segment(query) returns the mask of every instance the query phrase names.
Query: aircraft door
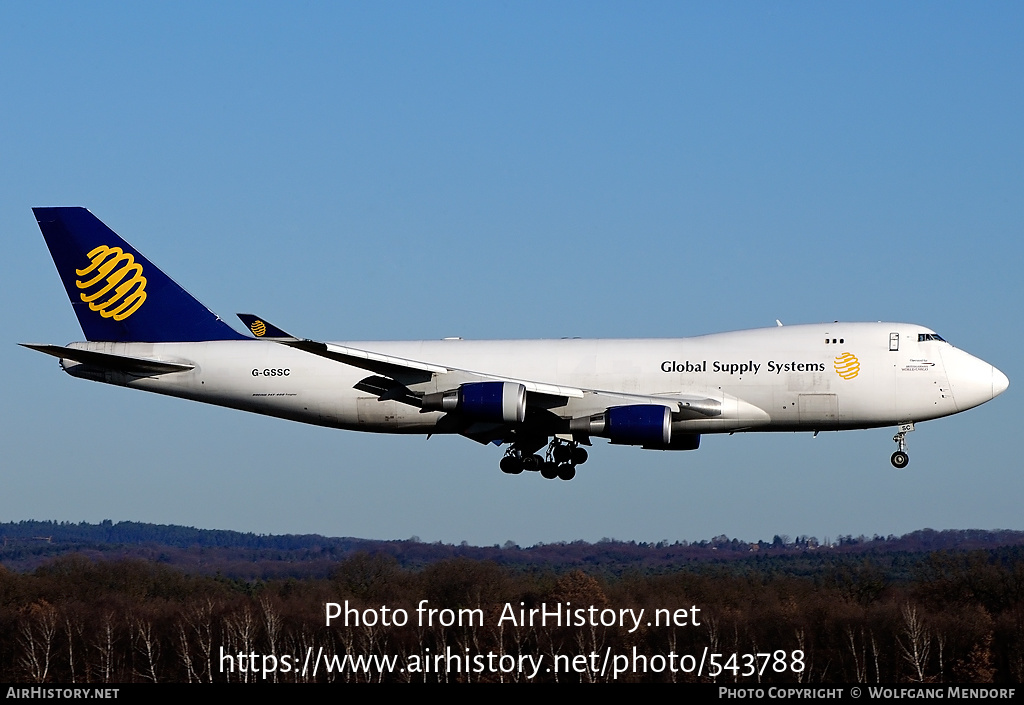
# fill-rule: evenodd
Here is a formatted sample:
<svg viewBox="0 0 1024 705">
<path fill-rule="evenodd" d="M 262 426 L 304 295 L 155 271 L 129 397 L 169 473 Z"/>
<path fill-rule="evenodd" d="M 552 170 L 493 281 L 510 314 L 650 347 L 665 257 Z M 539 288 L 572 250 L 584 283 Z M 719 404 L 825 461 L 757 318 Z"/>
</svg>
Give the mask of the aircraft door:
<svg viewBox="0 0 1024 705">
<path fill-rule="evenodd" d="M 836 425 L 839 413 L 838 394 L 798 394 L 798 414 L 801 424 L 820 422 L 823 429 Z"/>
</svg>

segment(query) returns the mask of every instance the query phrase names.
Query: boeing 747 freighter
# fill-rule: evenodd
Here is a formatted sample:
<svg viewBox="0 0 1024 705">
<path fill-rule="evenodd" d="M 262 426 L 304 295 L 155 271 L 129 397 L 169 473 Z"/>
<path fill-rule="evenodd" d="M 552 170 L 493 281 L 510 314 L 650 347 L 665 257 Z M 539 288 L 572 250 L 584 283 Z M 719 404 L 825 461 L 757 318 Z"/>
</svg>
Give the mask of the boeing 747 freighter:
<svg viewBox="0 0 1024 705">
<path fill-rule="evenodd" d="M 907 466 L 906 435 L 919 422 L 955 414 L 989 401 L 1007 389 L 1008 377 L 990 364 L 954 347 L 928 327 L 904 323 L 840 323 L 784 326 L 673 339 L 463 340 L 324 342 L 295 337 L 254 314 L 238 314 L 251 336 L 235 331 L 83 207 L 34 208 L 36 218 L 87 340 L 66 345 L 23 344 L 60 359 L 61 367 L 71 376 L 335 428 L 385 433 L 458 434 L 479 442 L 507 446 L 499 467 L 508 474 L 537 470 L 546 478 L 573 479 L 595 437 L 652 450 L 696 450 L 702 434 L 760 431 L 820 431 L 895 426 L 893 466 Z"/>
</svg>

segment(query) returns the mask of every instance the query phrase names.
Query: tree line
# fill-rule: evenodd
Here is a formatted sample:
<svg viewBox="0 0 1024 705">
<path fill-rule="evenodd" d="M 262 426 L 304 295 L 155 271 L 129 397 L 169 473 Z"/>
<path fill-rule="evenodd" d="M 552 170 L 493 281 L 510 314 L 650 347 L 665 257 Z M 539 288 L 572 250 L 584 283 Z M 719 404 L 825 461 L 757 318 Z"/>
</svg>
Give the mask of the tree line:
<svg viewBox="0 0 1024 705">
<path fill-rule="evenodd" d="M 729 683 L 1021 682 L 1024 675 L 1024 548 L 1006 547 L 996 549 L 849 556 L 846 560 L 810 564 L 788 554 L 747 560 L 691 564 L 660 571 L 608 571 L 508 565 L 456 557 L 412 569 L 385 552 L 357 552 L 336 563 L 327 577 L 248 580 L 190 573 L 149 560 L 94 560 L 78 554 L 58 557 L 27 573 L 0 568 L 0 681 L 80 683 L 263 681 L 261 674 L 221 669 L 221 654 L 276 654 L 387 655 L 406 665 L 426 653 L 492 653 L 512 656 L 604 653 L 654 655 L 715 653 L 730 654 L 800 653 L 800 668 L 745 675 L 739 661 L 715 675 L 668 671 L 621 674 L 619 681 L 695 681 Z M 699 625 L 659 626 L 512 624 L 497 618 L 511 604 L 516 610 L 563 603 L 615 610 L 699 609 Z M 373 611 L 384 605 L 413 614 L 423 599 L 436 609 L 477 610 L 485 618 L 471 624 L 418 624 L 414 618 L 402 626 L 325 624 L 325 603 L 336 602 Z M 318 673 L 275 672 L 267 681 L 512 681 L 525 679 L 523 672 L 415 672 L 355 667 Z M 602 681 L 612 677 L 588 665 L 568 673 L 538 673 L 538 681 Z"/>
</svg>

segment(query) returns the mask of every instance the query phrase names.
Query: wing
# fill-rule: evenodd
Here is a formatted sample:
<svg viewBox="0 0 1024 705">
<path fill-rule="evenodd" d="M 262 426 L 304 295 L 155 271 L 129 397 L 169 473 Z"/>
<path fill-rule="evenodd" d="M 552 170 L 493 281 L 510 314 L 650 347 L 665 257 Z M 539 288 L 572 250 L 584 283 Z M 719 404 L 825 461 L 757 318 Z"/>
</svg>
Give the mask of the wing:
<svg viewBox="0 0 1024 705">
<path fill-rule="evenodd" d="M 355 385 L 357 389 L 376 395 L 380 401 L 393 400 L 420 407 L 421 411 L 446 411 L 438 426 L 438 431 L 458 433 L 482 442 L 502 442 L 516 436 L 559 436 L 589 443 L 589 435 L 606 435 L 607 427 L 639 424 L 657 426 L 667 445 L 670 431 L 660 431 L 673 421 L 719 418 L 723 412 L 723 401 L 699 395 L 642 395 L 569 386 L 423 362 L 330 343 L 298 338 L 251 314 L 237 314 L 244 324 L 257 335 L 300 350 L 373 373 Z M 623 419 L 610 418 L 607 412 L 620 407 L 632 411 L 615 413 Z"/>
<path fill-rule="evenodd" d="M 375 373 L 404 385 L 417 385 L 444 376 L 446 381 L 457 385 L 470 381 L 496 381 L 522 384 L 527 392 L 567 398 L 582 398 L 585 394 L 583 389 L 500 376 L 490 375 L 391 356 L 335 344 L 297 338 L 270 324 L 250 314 L 236 314 L 252 330 L 254 326 L 260 330 L 259 322 L 264 324 L 268 333 L 264 337 L 301 350 Z M 272 330 L 278 335 L 270 335 Z"/>
</svg>

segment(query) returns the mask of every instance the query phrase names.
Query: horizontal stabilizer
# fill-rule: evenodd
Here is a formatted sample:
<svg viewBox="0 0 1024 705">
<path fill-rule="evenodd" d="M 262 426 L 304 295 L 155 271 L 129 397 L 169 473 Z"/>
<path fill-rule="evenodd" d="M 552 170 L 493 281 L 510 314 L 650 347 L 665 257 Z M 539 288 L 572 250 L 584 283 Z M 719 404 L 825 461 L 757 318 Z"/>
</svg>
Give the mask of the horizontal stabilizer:
<svg viewBox="0 0 1024 705">
<path fill-rule="evenodd" d="M 24 347 L 29 348 L 62 359 L 69 359 L 81 363 L 105 369 L 120 371 L 143 376 L 181 372 L 193 369 L 194 365 L 131 357 L 94 351 L 44 344 L 31 344 L 19 343 Z"/>
</svg>

